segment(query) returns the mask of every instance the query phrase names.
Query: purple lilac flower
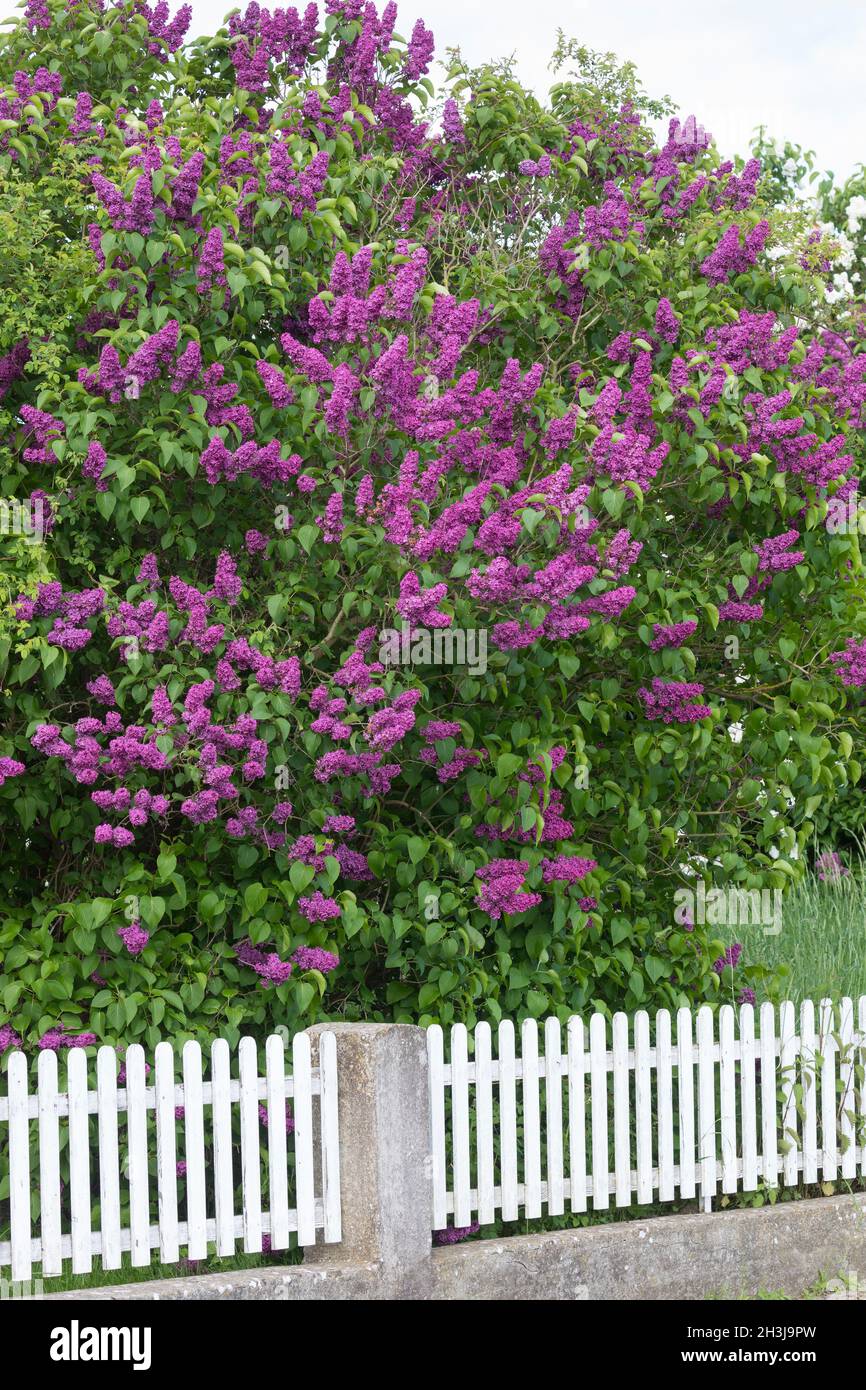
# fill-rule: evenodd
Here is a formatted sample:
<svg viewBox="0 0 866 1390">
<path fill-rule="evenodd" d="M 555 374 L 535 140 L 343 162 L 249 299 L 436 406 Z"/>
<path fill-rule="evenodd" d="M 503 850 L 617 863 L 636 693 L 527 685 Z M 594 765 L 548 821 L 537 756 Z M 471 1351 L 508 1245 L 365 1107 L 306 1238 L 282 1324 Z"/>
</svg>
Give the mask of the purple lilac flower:
<svg viewBox="0 0 866 1390">
<path fill-rule="evenodd" d="M 118 928 L 117 934 L 121 939 L 130 955 L 137 956 L 145 949 L 149 940 L 149 932 L 141 926 L 140 921 L 136 920 L 126 927 Z"/>
</svg>

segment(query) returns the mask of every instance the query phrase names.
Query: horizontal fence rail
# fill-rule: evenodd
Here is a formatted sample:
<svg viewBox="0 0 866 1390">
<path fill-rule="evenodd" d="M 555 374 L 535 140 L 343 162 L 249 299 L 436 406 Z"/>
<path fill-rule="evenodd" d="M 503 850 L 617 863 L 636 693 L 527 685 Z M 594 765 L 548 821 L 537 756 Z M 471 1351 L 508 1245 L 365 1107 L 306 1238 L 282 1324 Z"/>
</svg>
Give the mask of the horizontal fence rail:
<svg viewBox="0 0 866 1390">
<path fill-rule="evenodd" d="M 652 1022 L 646 1012 L 568 1020 L 524 1021 L 518 1039 L 512 1022 L 499 1023 L 494 1053 L 491 1025 L 479 1022 L 471 1035 L 463 1024 L 451 1027 L 448 1058 L 442 1028 L 428 1028 L 434 1229 L 512 1220 L 701 1197 L 706 1208 L 719 1194 L 866 1176 L 866 997 L 862 997 L 855 1012 L 852 1001 L 803 1003 L 798 1016 L 794 1004 L 731 1007 L 659 1011 Z"/>
<path fill-rule="evenodd" d="M 104 1270 L 118 1269 L 126 1252 L 133 1266 L 149 1266 L 154 1250 L 165 1265 L 212 1255 L 234 1256 L 238 1241 L 244 1253 L 286 1249 L 294 1232 L 299 1246 L 314 1244 L 319 1230 L 327 1244 L 341 1241 L 336 1050 L 334 1034 L 323 1033 L 318 1068 L 312 1068 L 309 1037 L 296 1034 L 291 1045 L 291 1072 L 287 1072 L 284 1039 L 275 1035 L 266 1040 L 264 1075 L 260 1075 L 257 1044 L 247 1037 L 237 1047 L 237 1077 L 232 1076 L 232 1057 L 226 1040 L 213 1041 L 207 1080 L 199 1043 L 184 1044 L 178 1081 L 175 1052 L 168 1041 L 156 1046 L 152 1076 L 141 1045 L 131 1045 L 124 1054 L 125 1082 L 119 1085 L 117 1052 L 107 1045 L 97 1050 L 94 1089 L 91 1065 L 82 1049 L 70 1049 L 66 1055 L 65 1090 L 61 1091 L 57 1054 L 48 1050 L 39 1055 L 36 1090 L 31 1092 L 27 1058 L 21 1052 L 9 1055 L 6 1094 L 0 1096 L 0 1177 L 8 1159 L 8 1202 L 0 1201 L 0 1231 L 5 1207 L 10 1239 L 0 1239 L 0 1272 L 10 1264 L 12 1280 L 29 1280 L 34 1263 L 45 1277 L 60 1275 L 67 1260 L 74 1274 L 90 1274 L 95 1258 Z M 318 1162 L 314 1156 L 314 1124 L 320 1131 Z"/>
</svg>

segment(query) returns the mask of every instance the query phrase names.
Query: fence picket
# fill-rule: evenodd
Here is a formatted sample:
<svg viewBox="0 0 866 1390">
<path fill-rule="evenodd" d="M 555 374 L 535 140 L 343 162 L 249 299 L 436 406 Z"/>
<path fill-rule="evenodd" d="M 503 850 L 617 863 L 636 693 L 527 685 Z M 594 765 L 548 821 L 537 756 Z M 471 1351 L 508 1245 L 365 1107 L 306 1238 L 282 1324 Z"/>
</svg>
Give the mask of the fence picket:
<svg viewBox="0 0 866 1390">
<path fill-rule="evenodd" d="M 141 1044 L 130 1044 L 125 1053 L 126 1081 L 131 1260 L 132 1265 L 138 1267 L 149 1264 L 151 1258 L 150 1235 L 148 1154 L 145 1059 Z"/>
<path fill-rule="evenodd" d="M 698 1112 L 699 1116 L 698 1145 L 701 1196 L 706 1206 L 715 1194 L 717 1186 L 716 1120 L 714 1041 L 714 1021 L 712 1011 L 706 1004 L 698 1010 L 697 1021 L 698 1067 Z"/>
<path fill-rule="evenodd" d="M 517 1161 L 517 1123 L 515 1037 L 514 1024 L 509 1020 L 503 1020 L 498 1027 L 500 1117 L 500 1151 L 502 1207 L 502 1217 L 504 1221 L 517 1220 L 519 1215 Z"/>
<path fill-rule="evenodd" d="M 603 1014 L 595 1012 L 590 1021 L 591 1125 L 592 1159 L 592 1185 L 593 1205 L 596 1210 L 609 1207 L 608 1132 L 608 1093 L 606 1047 L 606 1022 Z"/>
<path fill-rule="evenodd" d="M 8 1106 L 10 1225 L 11 1265 L 13 1281 L 30 1280 L 32 1267 L 31 1256 L 30 1157 L 27 1058 L 20 1052 L 13 1052 L 8 1062 Z"/>
<path fill-rule="evenodd" d="M 87 1102 L 88 1072 L 86 1053 L 81 1049 L 73 1048 L 67 1054 L 67 1069 L 68 1119 L 72 1266 L 73 1274 L 88 1274 L 92 1269 L 91 1228 L 90 1155 L 89 1120 Z"/>
<path fill-rule="evenodd" d="M 214 1164 L 214 1193 L 217 1255 L 232 1256 L 235 1250 L 234 1199 L 230 1089 L 230 1057 L 228 1043 L 223 1039 L 216 1039 L 211 1046 L 211 1080 L 212 1094 L 211 1117 Z M 185 1089 L 186 1087 L 186 1049 L 184 1051 Z"/>
<path fill-rule="evenodd" d="M 97 1055 L 97 1104 L 102 1268 L 117 1269 L 121 1267 L 121 1228 L 117 1061 L 115 1049 L 109 1046 L 99 1047 Z"/>
<path fill-rule="evenodd" d="M 721 1131 L 722 1192 L 727 1193 L 736 1192 L 738 1180 L 736 1114 L 736 1072 L 734 1026 L 735 1015 L 733 1007 L 727 1004 L 722 1006 L 719 1016 L 719 1037 L 720 1057 L 719 1080 Z"/>
<path fill-rule="evenodd" d="M 766 1185 L 773 1187 L 778 1185 L 777 1104 L 776 1056 L 775 1037 L 775 1017 L 772 1003 L 764 1003 L 760 1011 L 760 1063 L 761 1085 L 762 1153 L 762 1177 Z"/>
<path fill-rule="evenodd" d="M 569 1155 L 570 1208 L 572 1212 L 583 1212 L 587 1210 L 585 1061 L 585 1032 L 582 1020 L 572 1016 L 567 1025 Z"/>
<path fill-rule="evenodd" d="M 336 1038 L 332 1032 L 324 1032 L 320 1039 L 320 1084 L 322 1175 L 324 1218 L 323 1230 L 325 1242 L 336 1243 L 342 1239 L 340 1188 L 339 1127 Z"/>
<path fill-rule="evenodd" d="M 808 999 L 801 1004 L 800 1037 L 800 1074 L 804 1113 L 802 1129 L 802 1177 L 805 1184 L 815 1184 L 818 1180 L 817 1111 L 818 1070 L 817 1065 L 817 1048 L 814 1003 Z"/>
<path fill-rule="evenodd" d="M 841 1171 L 843 1179 L 855 1178 L 857 1174 L 857 1155 L 855 1113 L 855 1064 L 853 1002 L 849 997 L 841 999 L 839 1033 L 841 1049 L 840 1062 L 841 1095 L 840 1108 Z"/>
<path fill-rule="evenodd" d="M 743 1170 L 742 1183 L 744 1191 L 756 1191 L 758 1184 L 757 1098 L 756 1093 L 756 1048 L 753 1004 L 745 1003 L 740 1008 L 740 1102 Z"/>
<path fill-rule="evenodd" d="M 561 1027 L 558 1019 L 552 1017 L 547 1019 L 544 1030 L 545 1078 L 545 1132 L 547 1161 L 546 1170 L 548 1215 L 564 1214 L 564 1184 L 562 1106 L 562 1054 Z"/>
<path fill-rule="evenodd" d="M 438 1025 L 431 1025 L 427 1031 L 432 1182 L 433 1188 L 433 1231 L 447 1227 L 446 1195 L 447 1191 L 444 1063 L 443 1029 Z"/>
<path fill-rule="evenodd" d="M 160 1258 L 165 1263 L 173 1263 L 179 1259 L 176 1130 L 174 1086 L 174 1054 L 172 1046 L 167 1042 L 160 1042 L 155 1049 L 155 1091 L 157 1138 L 157 1171 L 159 1218 Z"/>
<path fill-rule="evenodd" d="M 822 1169 L 824 1181 L 834 1181 L 837 1176 L 837 1130 L 836 1107 L 837 1103 L 836 1088 L 836 1055 L 837 1047 L 834 1035 L 834 1011 L 831 1001 L 823 999 L 820 1008 L 820 1042 L 822 1059 L 820 1072 L 821 1098 Z"/>
<path fill-rule="evenodd" d="M 652 1097 L 650 1062 L 650 1046 L 649 1017 L 646 1011 L 639 1011 L 635 1017 L 634 1028 L 635 1082 L 637 1184 L 637 1202 L 646 1203 L 653 1201 Z"/>
<path fill-rule="evenodd" d="M 57 1054 L 51 1050 L 44 1050 L 39 1056 L 37 1068 L 39 1119 L 40 1223 L 42 1273 L 45 1277 L 62 1275 L 61 1233 L 61 1205 Z M 113 1049 L 111 1049 L 112 1065 L 116 1068 Z M 116 1212 L 119 1218 L 119 1199 Z M 103 1259 L 106 1247 L 103 1241 Z"/>
<path fill-rule="evenodd" d="M 861 996 L 858 1006 L 858 1029 L 859 1039 L 857 1051 L 857 1062 L 859 1070 L 859 1095 L 857 1101 L 857 1128 L 860 1139 L 860 1176 L 866 1176 L 866 996 Z"/>
<path fill-rule="evenodd" d="M 267 1133 L 270 1217 L 270 1237 L 273 1250 L 285 1250 L 289 1244 L 288 1170 L 287 1159 L 287 1110 L 284 1042 L 279 1035 L 271 1035 L 266 1042 L 267 1114 L 268 1118 Z M 324 1174 L 328 1147 L 325 1141 L 325 1098 L 323 1093 L 321 1116 L 323 1134 L 322 1151 L 322 1165 Z M 331 1035 L 324 1035 L 320 1041 L 320 1059 L 326 1036 Z"/>
<path fill-rule="evenodd" d="M 659 1200 L 663 1202 L 673 1200 L 675 1196 L 673 1092 L 673 1066 L 670 1012 L 665 1009 L 658 1011 L 655 1018 L 657 1093 L 657 1138 L 659 1173 Z"/>
<path fill-rule="evenodd" d="M 796 1094 L 796 1022 L 794 1005 L 787 1001 L 781 1004 L 779 1014 L 779 1064 L 782 1098 L 781 1141 L 782 1153 L 782 1180 L 785 1185 L 796 1185 L 799 1178 L 799 1160 Z"/>
<path fill-rule="evenodd" d="M 628 1018 L 622 1011 L 613 1015 L 612 1028 L 614 1154 L 615 1201 L 618 1207 L 631 1205 L 631 1120 Z"/>
<path fill-rule="evenodd" d="M 522 1095 L 524 1114 L 524 1132 L 523 1139 L 524 1159 L 525 1215 L 529 1218 L 540 1217 L 542 1213 L 541 1190 L 541 1131 L 540 1114 L 538 1027 L 536 1019 L 525 1019 L 521 1028 L 522 1084 Z"/>
<path fill-rule="evenodd" d="M 310 1040 L 305 1034 L 296 1034 L 293 1040 L 293 1081 L 294 1095 L 296 1174 L 296 1198 L 298 1225 L 298 1244 L 303 1245 L 314 1244 L 316 1237 L 312 1109 L 312 1074 Z"/>
<path fill-rule="evenodd" d="M 242 1037 L 239 1043 L 239 1110 L 240 1122 L 244 1251 L 248 1253 L 260 1253 L 262 1248 L 261 1177 L 260 1124 L 258 1110 L 258 1074 L 257 1047 L 254 1038 Z M 312 1115 L 310 1115 L 310 1135 L 312 1141 Z"/>
<path fill-rule="evenodd" d="M 476 1101 L 477 1112 L 476 1125 L 478 1206 L 477 1219 L 482 1226 L 495 1222 L 494 1176 L 493 1087 L 492 1064 L 492 1037 L 489 1022 L 479 1022 L 475 1029 Z"/>
<path fill-rule="evenodd" d="M 196 1041 L 189 1041 L 183 1046 L 182 1059 L 184 1090 L 184 1124 L 186 1172 L 185 1176 L 188 1237 L 188 1259 L 204 1259 L 207 1253 L 206 1210 L 206 1179 L 204 1129 L 204 1109 L 201 1047 Z"/>
<path fill-rule="evenodd" d="M 692 1036 L 692 1014 L 687 1008 L 681 1007 L 677 1014 L 677 1070 L 679 1125 L 679 1154 L 680 1196 L 687 1198 L 695 1197 L 696 1189 L 694 1084 L 694 1054 Z"/>
<path fill-rule="evenodd" d="M 458 1227 L 466 1227 L 472 1222 L 471 1192 L 470 1115 L 468 1057 L 468 1032 L 464 1024 L 455 1024 L 451 1031 L 451 1076 L 453 1152 L 454 1225 Z"/>
</svg>

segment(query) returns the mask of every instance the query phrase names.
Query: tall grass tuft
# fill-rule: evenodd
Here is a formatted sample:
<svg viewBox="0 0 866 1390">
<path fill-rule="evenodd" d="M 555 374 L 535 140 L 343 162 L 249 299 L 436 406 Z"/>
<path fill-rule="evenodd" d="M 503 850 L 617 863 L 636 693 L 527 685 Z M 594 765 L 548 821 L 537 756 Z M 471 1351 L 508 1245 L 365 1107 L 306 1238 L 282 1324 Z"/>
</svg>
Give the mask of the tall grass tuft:
<svg viewBox="0 0 866 1390">
<path fill-rule="evenodd" d="M 768 934 L 761 926 L 748 925 L 737 928 L 737 936 L 744 946 L 743 963 L 762 963 L 778 974 L 781 990 L 773 988 L 773 996 L 798 1002 L 804 999 L 858 997 L 866 993 L 866 846 L 855 856 L 846 856 L 841 871 L 834 871 L 832 861 L 818 861 L 799 884 L 783 897 L 782 929 L 779 935 Z"/>
</svg>

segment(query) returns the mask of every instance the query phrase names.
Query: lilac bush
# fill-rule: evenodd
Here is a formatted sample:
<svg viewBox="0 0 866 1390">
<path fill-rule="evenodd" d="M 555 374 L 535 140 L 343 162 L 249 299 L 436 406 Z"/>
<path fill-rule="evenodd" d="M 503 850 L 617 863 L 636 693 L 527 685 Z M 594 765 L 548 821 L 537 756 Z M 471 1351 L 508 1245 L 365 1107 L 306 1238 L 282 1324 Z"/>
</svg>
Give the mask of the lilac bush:
<svg viewBox="0 0 866 1390">
<path fill-rule="evenodd" d="M 190 15 L 129 0 L 38 0 L 0 46 L 0 178 L 20 223 L 15 240 L 43 248 L 31 294 L 0 309 L 0 440 L 4 495 L 49 498 L 52 523 L 39 548 L 9 537 L 11 586 L 0 632 L 4 724 L 0 741 L 0 1039 L 34 1048 L 267 1030 L 324 1015 L 443 1022 L 689 1002 L 718 996 L 734 945 L 714 928 L 677 925 L 672 894 L 697 863 L 738 887 L 785 887 L 819 811 L 858 770 L 848 687 L 863 685 L 863 578 L 856 538 L 827 530 L 828 504 L 855 491 L 866 399 L 863 315 L 856 305 L 830 316 L 808 236 L 793 265 L 773 258 L 778 222 L 756 159 L 735 167 L 692 118 L 655 140 L 649 104 L 626 71 L 608 83 L 566 74 L 542 104 L 503 69 L 454 67 L 435 85 L 433 36 L 422 22 L 400 40 L 394 5 L 328 0 L 323 8 L 235 11 L 219 34 L 181 46 Z M 738 965 L 737 987 L 748 992 L 762 975 L 758 962 Z"/>
</svg>

